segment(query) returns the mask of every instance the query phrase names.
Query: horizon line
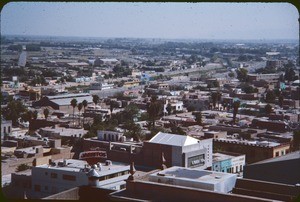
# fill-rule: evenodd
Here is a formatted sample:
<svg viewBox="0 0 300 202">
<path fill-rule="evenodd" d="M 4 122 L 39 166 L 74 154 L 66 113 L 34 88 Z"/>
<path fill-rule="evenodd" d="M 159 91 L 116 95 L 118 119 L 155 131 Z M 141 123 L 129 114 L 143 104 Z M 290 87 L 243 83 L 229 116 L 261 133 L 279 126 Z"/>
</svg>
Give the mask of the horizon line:
<svg viewBox="0 0 300 202">
<path fill-rule="evenodd" d="M 298 40 L 299 42 L 299 37 L 298 39 L 292 38 L 267 38 L 269 39 L 263 38 L 242 39 L 234 38 L 227 39 L 221 38 L 217 39 L 213 38 L 209 39 L 210 38 L 205 38 L 185 37 L 187 38 L 181 37 L 172 37 L 168 38 L 164 37 L 143 37 L 135 36 L 137 37 L 129 36 L 75 36 L 55 35 L 34 35 L 28 34 L 30 35 L 22 34 L 1 34 L 1 37 L 9 36 L 18 37 L 51 37 L 74 38 L 98 38 L 117 39 L 149 39 L 168 40 L 197 40 L 210 41 L 208 40 L 216 41 L 214 40 L 223 41 L 267 41 L 278 40 L 285 41 L 283 40 L 290 41 L 294 41 Z"/>
</svg>

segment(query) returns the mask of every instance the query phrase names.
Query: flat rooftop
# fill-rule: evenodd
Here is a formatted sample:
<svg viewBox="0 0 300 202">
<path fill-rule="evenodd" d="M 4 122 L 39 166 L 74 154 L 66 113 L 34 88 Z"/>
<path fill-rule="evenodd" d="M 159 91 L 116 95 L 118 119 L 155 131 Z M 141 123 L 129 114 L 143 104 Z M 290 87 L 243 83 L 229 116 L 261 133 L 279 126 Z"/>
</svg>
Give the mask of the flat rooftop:
<svg viewBox="0 0 300 202">
<path fill-rule="evenodd" d="M 174 166 L 165 170 L 159 171 L 150 175 L 154 176 L 155 175 L 177 178 L 183 178 L 194 181 L 200 181 L 213 183 L 217 183 L 235 174 L 230 174 L 226 173 L 209 171 L 205 170 L 199 170 L 188 168 Z"/>
<path fill-rule="evenodd" d="M 214 162 L 218 161 L 222 161 L 233 158 L 237 156 L 243 155 L 244 154 L 229 155 L 230 154 L 217 153 L 213 153 L 213 160 Z"/>
<path fill-rule="evenodd" d="M 280 143 L 268 141 L 256 141 L 258 140 L 250 141 L 246 140 L 232 139 L 228 139 L 220 138 L 218 139 L 213 139 L 216 141 L 222 141 L 232 143 L 241 144 L 245 144 L 255 146 L 260 146 L 275 147 L 281 145 Z"/>
<path fill-rule="evenodd" d="M 44 168 L 56 170 L 60 170 L 76 172 L 88 172 L 91 168 L 92 167 L 87 166 L 88 164 L 87 162 L 83 160 L 69 159 L 66 160 L 66 164 L 64 165 L 59 165 L 58 163 L 60 162 L 60 164 L 64 161 L 61 159 L 62 160 L 58 160 L 54 161 L 56 165 L 52 166 L 48 165 L 50 164 L 46 164 L 39 166 L 35 167 L 38 168 Z M 107 175 L 111 173 L 114 173 L 119 171 L 128 170 L 130 169 L 130 166 L 128 164 L 124 164 L 119 162 L 112 162 L 112 164 L 110 165 L 105 165 L 105 163 L 102 163 L 101 166 L 101 170 L 99 170 L 99 165 L 97 165 L 95 169 L 97 173 L 98 171 L 99 176 L 103 176 Z M 83 170 L 86 168 L 87 168 L 86 171 Z"/>
</svg>

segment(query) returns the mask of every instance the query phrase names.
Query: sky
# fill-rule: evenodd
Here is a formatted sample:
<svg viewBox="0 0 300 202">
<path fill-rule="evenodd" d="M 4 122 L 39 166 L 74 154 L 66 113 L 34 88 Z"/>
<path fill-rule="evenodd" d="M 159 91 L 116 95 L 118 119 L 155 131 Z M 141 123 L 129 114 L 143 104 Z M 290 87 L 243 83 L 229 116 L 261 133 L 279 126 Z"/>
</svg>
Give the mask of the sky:
<svg viewBox="0 0 300 202">
<path fill-rule="evenodd" d="M 1 35 L 77 36 L 82 37 L 122 37 L 145 38 L 191 39 L 237 39 L 250 40 L 287 39 L 299 39 L 299 24 L 298 22 L 299 14 L 296 7 L 291 4 L 285 3 L 125 3 L 117 2 L 113 3 L 89 2 L 76 2 L 71 3 L 61 2 L 10 2 L 3 7 L 1 11 Z"/>
</svg>

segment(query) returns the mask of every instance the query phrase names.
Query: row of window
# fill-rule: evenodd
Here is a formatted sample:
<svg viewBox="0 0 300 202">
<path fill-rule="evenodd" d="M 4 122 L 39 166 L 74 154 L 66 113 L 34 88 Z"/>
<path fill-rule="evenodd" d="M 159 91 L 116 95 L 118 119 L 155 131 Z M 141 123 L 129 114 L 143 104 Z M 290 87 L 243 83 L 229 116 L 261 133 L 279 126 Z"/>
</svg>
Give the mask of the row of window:
<svg viewBox="0 0 300 202">
<path fill-rule="evenodd" d="M 8 134 L 6 133 L 10 134 L 11 132 L 11 126 L 8 126 L 8 133 L 6 130 L 6 126 L 4 126 L 3 129 L 3 134 Z"/>
<path fill-rule="evenodd" d="M 234 172 L 234 167 L 227 168 L 226 172 L 225 169 L 221 169 L 223 170 L 220 172 L 234 173 L 242 172 L 243 170 L 243 165 L 239 165 L 241 166 L 237 166 L 236 165 L 235 170 Z"/>
<path fill-rule="evenodd" d="M 72 175 L 63 174 L 62 177 L 63 180 L 74 181 L 76 181 L 76 176 Z M 56 173 L 51 173 L 50 176 L 50 178 L 55 179 L 59 178 L 58 177 L 58 174 Z M 46 177 L 48 174 L 48 172 L 45 172 Z"/>
<path fill-rule="evenodd" d="M 41 185 L 35 184 L 34 187 L 34 191 L 37 192 L 41 192 Z M 52 189 L 52 193 L 56 193 L 57 192 L 57 188 L 53 186 Z M 46 191 L 48 191 L 48 186 L 45 186 L 44 189 Z"/>
</svg>

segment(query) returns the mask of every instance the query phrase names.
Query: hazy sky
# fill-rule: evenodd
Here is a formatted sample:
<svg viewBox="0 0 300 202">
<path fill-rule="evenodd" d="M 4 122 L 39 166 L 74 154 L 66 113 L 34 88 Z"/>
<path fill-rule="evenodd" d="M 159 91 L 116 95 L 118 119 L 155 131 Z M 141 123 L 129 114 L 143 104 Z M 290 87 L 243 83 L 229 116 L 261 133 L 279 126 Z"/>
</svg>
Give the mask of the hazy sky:
<svg viewBox="0 0 300 202">
<path fill-rule="evenodd" d="M 136 37 L 159 38 L 183 38 L 208 39 L 298 39 L 299 35 L 299 26 L 298 21 L 299 15 L 297 10 L 293 5 L 285 3 L 117 3 L 64 3 L 44 2 L 46 3 L 23 2 L 11 2 L 3 7 L 1 14 L 1 34 L 26 35 L 70 36 L 105 37 Z"/>
</svg>

